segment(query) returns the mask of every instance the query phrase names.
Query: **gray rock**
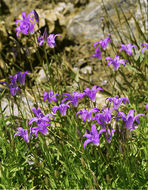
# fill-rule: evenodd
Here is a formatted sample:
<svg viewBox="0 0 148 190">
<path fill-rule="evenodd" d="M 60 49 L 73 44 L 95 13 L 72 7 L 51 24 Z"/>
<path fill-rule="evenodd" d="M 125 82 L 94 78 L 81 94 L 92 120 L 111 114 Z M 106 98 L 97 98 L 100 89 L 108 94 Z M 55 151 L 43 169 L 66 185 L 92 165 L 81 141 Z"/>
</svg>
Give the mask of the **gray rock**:
<svg viewBox="0 0 148 190">
<path fill-rule="evenodd" d="M 75 16 L 70 20 L 67 26 L 67 31 L 68 37 L 74 39 L 78 38 L 82 39 L 82 38 L 86 40 L 93 39 L 103 38 L 104 35 L 103 34 L 101 27 L 103 19 L 104 18 L 106 14 L 101 0 L 97 0 L 91 2 L 86 6 L 84 10 L 82 10 Z M 135 7 L 134 2 L 135 4 L 136 0 L 127 0 L 129 1 L 123 0 L 119 0 L 117 4 L 117 6 L 121 6 L 124 11 L 127 12 L 128 10 L 132 11 Z M 117 15 L 113 5 L 112 1 L 105 1 L 105 6 L 108 13 L 111 18 L 117 20 Z M 105 32 L 108 32 L 108 30 L 106 26 L 105 28 Z"/>
<path fill-rule="evenodd" d="M 87 74 L 87 73 L 92 74 L 92 67 L 91 66 L 87 66 L 81 69 L 81 71 L 82 73 Z"/>
<path fill-rule="evenodd" d="M 147 0 L 140 0 L 141 5 L 141 9 L 140 6 L 137 6 L 137 8 L 135 12 L 135 16 L 138 21 L 138 22 L 140 25 L 142 31 L 143 31 L 144 33 L 145 29 L 148 35 L 148 12 L 147 14 L 148 8 L 148 4 Z M 143 20 L 145 21 L 145 25 L 144 27 Z M 141 11 L 142 9 L 142 13 L 141 15 Z"/>
<path fill-rule="evenodd" d="M 32 117 L 29 107 L 30 105 L 31 110 L 34 104 L 30 99 L 30 98 L 27 97 L 29 105 L 28 107 L 27 101 L 25 97 L 24 96 L 21 100 L 20 105 L 17 106 L 17 104 L 13 102 L 14 101 L 9 98 L 9 100 L 6 98 L 2 98 L 1 101 L 1 107 L 2 111 L 5 111 L 2 113 L 6 116 L 14 115 L 13 116 L 21 117 L 21 116 L 20 109 L 23 114 L 24 118 L 26 118 L 30 119 Z"/>
<path fill-rule="evenodd" d="M 36 80 L 38 83 L 47 82 L 48 80 L 45 72 L 44 69 L 41 69 L 38 74 L 38 76 Z"/>
</svg>

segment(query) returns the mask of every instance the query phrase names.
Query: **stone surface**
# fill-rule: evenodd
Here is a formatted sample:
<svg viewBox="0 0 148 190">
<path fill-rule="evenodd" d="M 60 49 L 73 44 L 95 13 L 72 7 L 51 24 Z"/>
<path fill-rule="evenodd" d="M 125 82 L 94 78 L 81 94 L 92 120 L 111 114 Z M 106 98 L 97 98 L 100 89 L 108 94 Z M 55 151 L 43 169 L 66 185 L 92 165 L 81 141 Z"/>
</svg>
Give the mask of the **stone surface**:
<svg viewBox="0 0 148 190">
<path fill-rule="evenodd" d="M 81 69 L 82 74 L 83 73 L 86 74 L 89 73 L 87 74 L 92 74 L 92 67 L 91 66 L 87 66 Z"/>
<path fill-rule="evenodd" d="M 25 97 L 24 96 L 21 100 L 20 104 L 18 107 L 16 103 L 14 103 L 9 97 L 9 101 L 7 98 L 2 98 L 1 101 L 1 106 L 2 110 L 5 110 L 4 113 L 5 116 L 10 116 L 12 113 L 14 116 L 18 116 L 22 117 L 21 116 L 19 109 L 20 109 L 24 116 L 24 118 L 26 118 L 30 119 L 31 117 L 30 109 L 29 108 Z M 31 110 L 34 104 L 28 97 L 28 100 Z M 13 105 L 13 110 L 11 106 L 11 105 Z"/>
<path fill-rule="evenodd" d="M 45 73 L 44 69 L 41 69 L 38 74 L 38 76 L 36 80 L 38 83 L 43 83 L 48 81 L 47 77 Z"/>
<path fill-rule="evenodd" d="M 73 18 L 69 20 L 69 22 L 67 26 L 67 34 L 69 38 L 76 39 L 83 39 L 90 40 L 103 38 L 103 34 L 102 30 L 104 27 L 104 32 L 108 34 L 108 30 L 107 25 L 102 26 L 104 24 L 103 20 L 107 20 L 106 14 L 105 11 L 104 7 L 105 5 L 106 9 L 108 12 L 109 18 L 111 18 L 117 28 L 119 24 L 118 22 L 117 15 L 117 14 L 114 8 L 114 5 L 112 1 L 107 1 L 109 0 L 104 1 L 104 6 L 103 5 L 101 0 L 99 0 L 94 1 L 90 1 L 90 2 L 85 8 L 80 10 Z M 126 1 L 122 0 L 119 0 L 117 4 L 118 8 L 121 6 L 125 13 L 128 18 L 130 18 L 129 10 L 135 12 L 136 4 L 136 0 L 130 0 Z M 111 28 L 115 26 L 109 21 L 110 22 L 110 26 L 111 34 L 113 33 L 114 35 L 114 32 Z M 121 18 L 121 22 L 125 21 L 124 20 L 120 10 L 119 8 Z"/>
</svg>

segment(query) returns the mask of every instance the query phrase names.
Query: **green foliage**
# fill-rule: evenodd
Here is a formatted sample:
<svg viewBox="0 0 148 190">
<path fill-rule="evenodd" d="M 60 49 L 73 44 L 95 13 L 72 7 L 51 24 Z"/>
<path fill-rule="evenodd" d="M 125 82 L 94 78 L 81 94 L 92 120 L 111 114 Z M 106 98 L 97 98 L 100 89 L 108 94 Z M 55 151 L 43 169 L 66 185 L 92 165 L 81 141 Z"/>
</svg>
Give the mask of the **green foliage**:
<svg viewBox="0 0 148 190">
<path fill-rule="evenodd" d="M 128 189 L 130 188 L 135 189 L 140 188 L 142 189 L 147 187 L 147 158 L 148 154 L 147 149 L 148 132 L 147 127 L 147 119 L 141 119 L 141 123 L 138 129 L 134 131 L 132 135 L 124 145 L 114 137 L 111 144 L 105 144 L 101 147 L 97 147 L 89 145 L 84 151 L 82 148 L 82 144 L 81 140 L 77 135 L 75 130 L 76 128 L 74 122 L 66 118 L 66 122 L 63 121 L 59 129 L 49 129 L 50 133 L 46 136 L 40 135 L 28 144 L 25 143 L 22 138 L 13 138 L 14 130 L 13 120 L 10 116 L 9 118 L 2 118 L 0 121 L 0 148 L 1 169 L 0 173 L 1 179 L 0 183 L 2 188 L 16 188 L 18 189 L 23 188 L 29 189 L 33 188 L 37 189 L 62 188 L 71 189 L 95 188 L 99 189 L 110 188 Z"/>
</svg>

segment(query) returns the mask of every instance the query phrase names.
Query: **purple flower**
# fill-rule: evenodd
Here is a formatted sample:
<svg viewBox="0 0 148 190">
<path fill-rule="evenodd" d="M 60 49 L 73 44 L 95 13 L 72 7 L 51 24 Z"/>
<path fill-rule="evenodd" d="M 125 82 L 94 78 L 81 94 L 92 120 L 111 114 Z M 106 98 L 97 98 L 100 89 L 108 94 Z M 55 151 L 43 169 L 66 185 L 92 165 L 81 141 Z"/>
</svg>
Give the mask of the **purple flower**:
<svg viewBox="0 0 148 190">
<path fill-rule="evenodd" d="M 90 57 L 92 58 L 93 57 L 98 57 L 96 58 L 101 59 L 101 55 L 102 51 L 98 49 L 100 48 L 98 46 L 96 49 L 96 54 L 94 54 Z"/>
<path fill-rule="evenodd" d="M 0 81 L 0 83 L 3 83 L 7 85 L 9 89 L 12 96 L 14 96 L 17 92 L 17 91 L 21 92 L 20 88 L 17 86 L 17 81 L 19 81 L 19 83 L 24 85 L 25 83 L 25 74 L 27 74 L 30 72 L 28 71 L 27 71 L 23 73 L 19 72 L 18 71 L 16 75 L 10 75 L 10 84 L 4 81 Z"/>
<path fill-rule="evenodd" d="M 49 116 L 53 117 L 53 115 L 52 114 L 48 114 L 44 116 L 44 114 L 42 113 L 40 108 L 36 109 L 37 108 L 33 107 L 32 110 L 36 116 L 37 117 L 32 118 L 29 122 L 29 126 L 32 122 L 36 121 L 34 122 L 38 122 L 36 124 L 38 125 L 42 123 L 43 121 L 43 123 L 48 122 L 48 125 L 51 123 L 49 123 L 51 120 L 47 117 Z"/>
<path fill-rule="evenodd" d="M 22 12 L 22 20 L 16 20 L 16 24 L 19 23 L 19 26 L 14 30 L 18 32 L 16 34 L 18 38 L 20 32 L 26 35 L 28 35 L 28 33 L 31 33 L 31 35 L 34 31 L 34 27 L 35 23 L 33 23 L 33 18 L 29 16 L 34 12 L 29 13 L 27 17 L 25 12 Z"/>
<path fill-rule="evenodd" d="M 117 109 L 113 108 L 107 108 L 109 107 L 102 109 L 102 112 L 105 117 L 105 122 L 108 123 L 112 120 L 110 119 L 115 115 L 110 114 L 113 113 L 111 112 Z"/>
<path fill-rule="evenodd" d="M 16 77 L 17 75 L 17 81 L 18 79 L 19 83 L 24 85 L 25 83 L 25 75 L 27 74 L 28 76 L 29 71 L 27 71 L 23 73 L 21 72 L 17 72 Z"/>
<path fill-rule="evenodd" d="M 130 43 L 126 45 L 123 44 L 119 45 L 123 48 L 120 48 L 119 53 L 123 50 L 126 51 L 127 54 L 131 56 L 132 56 L 132 49 L 133 47 L 137 48 L 137 46 L 136 45 L 132 45 L 132 43 Z"/>
<path fill-rule="evenodd" d="M 37 40 L 39 44 L 40 47 L 44 42 L 45 40 L 49 46 L 49 47 L 54 48 L 56 45 L 55 39 L 58 35 L 60 37 L 62 36 L 58 34 L 54 35 L 56 34 L 50 34 L 47 38 L 47 32 L 46 27 L 43 34 L 43 36 L 38 36 Z"/>
<path fill-rule="evenodd" d="M 123 120 L 125 124 L 125 128 L 131 131 L 135 129 L 136 128 L 138 128 L 139 121 L 139 117 L 142 116 L 146 116 L 143 114 L 138 114 L 134 117 L 135 110 L 130 110 L 127 116 L 126 117 L 125 113 L 121 112 L 117 113 L 122 117 L 117 117 L 117 121 L 119 118 L 123 118 L 121 119 Z"/>
<path fill-rule="evenodd" d="M 148 108 L 148 103 L 145 107 L 146 111 Z"/>
<path fill-rule="evenodd" d="M 18 87 L 16 81 L 17 83 L 17 75 L 12 76 L 14 75 L 10 76 L 10 79 L 11 81 L 9 85 L 8 83 L 4 81 L 0 81 L 0 83 L 3 83 L 7 85 L 9 89 L 12 96 L 16 96 L 14 95 L 18 92 L 17 91 L 21 92 L 20 88 Z"/>
<path fill-rule="evenodd" d="M 113 102 L 114 108 L 118 109 L 123 101 L 124 105 L 125 103 L 129 104 L 129 102 L 128 98 L 121 98 L 117 99 L 117 96 L 112 98 L 110 97 L 105 100 L 105 103 L 108 99 L 110 101 L 108 102 Z"/>
<path fill-rule="evenodd" d="M 48 43 L 49 47 L 54 48 L 56 45 L 55 39 L 58 35 L 60 37 L 62 36 L 58 34 L 54 35 L 56 34 L 50 34 L 47 39 L 47 45 Z"/>
<path fill-rule="evenodd" d="M 38 44 L 39 42 L 39 46 L 41 46 L 44 42 L 44 37 L 42 36 L 38 36 L 37 39 Z"/>
<path fill-rule="evenodd" d="M 83 137 L 81 138 L 87 137 L 87 139 L 84 143 L 83 147 L 85 150 L 85 148 L 88 143 L 92 143 L 97 146 L 100 144 L 100 139 L 101 133 L 98 133 L 96 127 L 96 126 L 94 123 L 91 128 L 91 129 L 90 133 L 89 130 L 86 129 L 86 131 L 87 133 L 83 135 Z"/>
<path fill-rule="evenodd" d="M 144 51 L 144 50 L 148 49 L 148 43 L 143 43 L 142 42 L 141 47 L 144 46 L 145 46 L 142 50 L 142 54 Z"/>
<path fill-rule="evenodd" d="M 92 113 L 95 113 L 101 111 L 97 108 L 94 108 L 90 110 L 86 110 L 86 108 L 83 110 L 79 110 L 81 111 L 77 112 L 76 117 L 78 114 L 82 115 L 82 119 L 85 123 L 86 119 L 88 121 L 90 121 L 92 117 Z"/>
<path fill-rule="evenodd" d="M 91 119 L 93 120 L 97 120 L 97 122 L 103 127 L 101 128 L 106 128 L 106 124 L 109 124 L 111 122 L 111 118 L 114 116 L 111 114 L 114 109 L 115 111 L 115 108 L 113 108 L 109 109 L 108 107 L 104 109 L 102 109 L 102 113 L 98 113 L 95 115 L 96 116 Z"/>
<path fill-rule="evenodd" d="M 87 87 L 84 91 L 85 95 L 86 95 L 94 102 L 96 98 L 96 95 L 97 91 L 102 91 L 104 90 L 97 85 L 96 85 L 92 87 L 92 90 L 91 90 L 88 88 Z"/>
<path fill-rule="evenodd" d="M 37 23 L 38 22 L 39 24 L 39 16 L 37 12 L 36 11 L 35 9 L 34 12 L 34 17 Z"/>
<path fill-rule="evenodd" d="M 61 104 L 58 106 L 54 106 L 52 109 L 53 113 L 57 113 L 56 112 L 58 109 L 61 114 L 62 115 L 64 115 L 62 116 L 66 115 L 67 108 L 70 108 L 69 104 L 68 106 L 69 102 L 65 103 L 67 104 Z"/>
<path fill-rule="evenodd" d="M 115 131 L 115 129 L 102 129 L 98 132 L 103 133 L 105 132 L 106 134 L 106 139 L 109 144 L 111 141 L 112 136 Z"/>
<path fill-rule="evenodd" d="M 43 101 L 45 101 L 47 98 L 47 101 L 51 103 L 52 101 L 57 102 L 56 95 L 57 97 L 58 93 L 54 94 L 53 95 L 53 91 L 51 90 L 49 90 L 49 93 L 45 91 L 43 95 L 44 95 Z"/>
<path fill-rule="evenodd" d="M 74 107 L 77 107 L 78 105 L 78 101 L 80 96 L 80 100 L 84 95 L 84 93 L 73 92 L 73 94 L 72 95 L 68 93 L 64 93 L 63 95 L 68 96 L 62 100 L 62 103 L 66 101 L 66 100 L 70 100 L 68 101 L 71 102 Z"/>
<path fill-rule="evenodd" d="M 112 134 L 116 131 L 112 129 L 111 130 L 109 129 L 101 129 L 98 134 L 96 127 L 96 126 L 94 123 L 91 128 L 91 129 L 90 133 L 89 130 L 86 129 L 86 131 L 87 133 L 83 135 L 83 137 L 81 138 L 87 137 L 87 139 L 84 143 L 83 147 L 85 150 L 85 148 L 88 143 L 92 143 L 97 146 L 100 144 L 100 138 L 103 132 L 104 133 L 105 131 L 106 135 L 106 139 L 109 144 L 111 141 Z"/>
<path fill-rule="evenodd" d="M 100 41 L 93 44 L 94 48 L 97 44 L 100 44 L 103 49 L 105 50 L 107 47 L 108 43 L 112 42 L 111 41 L 110 36 L 110 34 L 106 35 L 109 37 L 107 37 L 103 40 L 101 39 Z M 96 51 L 96 53 L 97 53 L 97 52 Z"/>
<path fill-rule="evenodd" d="M 39 126 L 31 128 L 31 133 L 34 133 L 37 138 L 37 136 L 38 132 L 43 133 L 41 134 L 47 135 L 48 133 L 47 125 L 49 125 L 49 123 L 43 122 L 42 122 L 39 124 L 37 125 Z"/>
<path fill-rule="evenodd" d="M 27 129 L 22 129 L 24 128 L 21 127 L 17 128 L 17 132 L 18 131 L 20 132 L 15 133 L 13 137 L 15 138 L 16 135 L 18 135 L 22 137 L 24 138 L 22 139 L 26 140 L 24 141 L 28 143 L 29 142 L 29 138 L 30 134 L 28 136 L 28 132 Z"/>
<path fill-rule="evenodd" d="M 109 60 L 108 65 L 109 67 L 112 63 L 114 70 L 118 70 L 121 63 L 124 67 L 125 65 L 125 60 L 127 63 L 127 60 L 121 59 L 120 58 L 120 57 L 116 55 L 114 59 L 114 61 L 112 58 L 108 57 L 105 58 L 105 60 Z"/>
<path fill-rule="evenodd" d="M 45 41 L 47 41 L 47 29 L 45 27 L 44 31 L 43 36 L 38 36 L 37 40 L 39 44 L 40 47 L 44 42 Z"/>
</svg>

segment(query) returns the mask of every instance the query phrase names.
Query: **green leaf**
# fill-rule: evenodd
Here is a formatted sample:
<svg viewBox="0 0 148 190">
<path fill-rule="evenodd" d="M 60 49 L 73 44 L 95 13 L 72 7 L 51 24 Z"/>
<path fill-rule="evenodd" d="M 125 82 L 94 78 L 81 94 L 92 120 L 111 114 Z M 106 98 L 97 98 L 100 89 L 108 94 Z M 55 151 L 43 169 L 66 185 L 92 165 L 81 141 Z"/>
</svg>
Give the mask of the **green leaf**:
<svg viewBox="0 0 148 190">
<path fill-rule="evenodd" d="M 134 71 L 136 73 L 141 74 L 141 72 L 136 69 L 136 68 L 131 65 L 130 66 L 129 64 L 125 66 L 130 70 Z"/>
</svg>

